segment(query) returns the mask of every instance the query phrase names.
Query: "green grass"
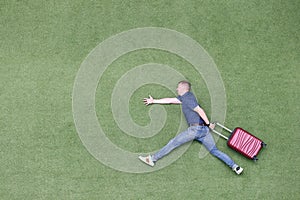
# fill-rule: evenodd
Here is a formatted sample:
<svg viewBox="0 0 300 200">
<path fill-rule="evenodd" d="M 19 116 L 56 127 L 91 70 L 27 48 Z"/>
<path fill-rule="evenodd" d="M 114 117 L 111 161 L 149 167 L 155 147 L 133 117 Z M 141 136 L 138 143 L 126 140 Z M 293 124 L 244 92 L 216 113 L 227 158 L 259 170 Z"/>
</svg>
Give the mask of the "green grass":
<svg viewBox="0 0 300 200">
<path fill-rule="evenodd" d="M 300 36 L 300 4 L 298 0 L 279 1 L 275 0 L 261 1 L 150 1 L 70 1 L 9 1 L 1 0 L 0 5 L 0 128 L 1 164 L 0 199 L 300 199 L 299 158 L 299 124 Z M 241 126 L 268 142 L 267 150 L 262 151 L 258 163 L 248 160 L 226 147 L 226 142 L 220 139 L 217 144 L 220 149 L 228 154 L 245 168 L 245 173 L 241 176 L 235 176 L 226 166 L 210 155 L 200 160 L 198 155 L 201 145 L 194 142 L 185 154 L 170 166 L 156 172 L 144 174 L 133 174 L 116 171 L 102 164 L 91 156 L 82 144 L 75 129 L 72 112 L 72 90 L 76 75 L 80 65 L 92 49 L 107 38 L 120 32 L 135 28 L 148 26 L 169 28 L 190 36 L 203 46 L 214 60 L 223 79 L 227 97 L 226 125 L 230 127 Z M 143 50 L 125 55 L 114 62 L 105 72 L 99 83 L 96 95 L 96 109 L 99 120 L 110 140 L 122 148 L 135 152 L 148 151 L 162 147 L 170 138 L 174 136 L 180 113 L 179 107 L 165 106 L 168 113 L 167 122 L 161 133 L 152 138 L 142 139 L 127 136 L 116 125 L 111 114 L 110 100 L 113 86 L 124 73 L 135 66 L 150 62 L 166 64 L 181 72 L 192 81 L 196 95 L 205 109 L 210 113 L 210 98 L 203 80 L 187 62 L 177 56 L 157 50 Z M 172 95 L 172 91 L 158 85 L 146 85 L 137 90 L 130 100 L 130 114 L 137 124 L 145 125 L 149 119 L 148 114 L 149 107 L 145 107 L 140 99 L 151 93 L 154 97 L 162 97 Z"/>
</svg>

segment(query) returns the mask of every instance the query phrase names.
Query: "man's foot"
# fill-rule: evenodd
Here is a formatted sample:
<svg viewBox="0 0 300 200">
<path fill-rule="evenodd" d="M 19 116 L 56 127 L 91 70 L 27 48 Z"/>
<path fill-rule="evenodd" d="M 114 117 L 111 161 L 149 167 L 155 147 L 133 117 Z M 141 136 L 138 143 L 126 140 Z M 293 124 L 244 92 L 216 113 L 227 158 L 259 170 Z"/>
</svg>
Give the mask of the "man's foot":
<svg viewBox="0 0 300 200">
<path fill-rule="evenodd" d="M 152 167 L 156 164 L 152 161 L 152 159 L 151 155 L 149 155 L 145 157 L 141 156 L 139 156 L 139 159 L 150 166 Z"/>
<path fill-rule="evenodd" d="M 243 168 L 239 166 L 237 166 L 233 168 L 233 170 L 236 174 L 240 175 L 243 171 Z"/>
</svg>

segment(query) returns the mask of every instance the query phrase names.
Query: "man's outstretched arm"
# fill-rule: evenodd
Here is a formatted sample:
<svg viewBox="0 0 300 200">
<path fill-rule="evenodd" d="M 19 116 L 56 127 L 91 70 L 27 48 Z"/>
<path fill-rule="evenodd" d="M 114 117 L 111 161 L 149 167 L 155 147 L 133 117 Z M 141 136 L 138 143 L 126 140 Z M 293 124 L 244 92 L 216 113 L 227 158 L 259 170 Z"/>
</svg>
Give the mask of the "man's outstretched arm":
<svg viewBox="0 0 300 200">
<path fill-rule="evenodd" d="M 144 98 L 144 103 L 145 105 L 156 104 L 181 104 L 181 102 L 176 98 L 167 98 L 157 99 L 153 99 L 153 97 L 149 95 L 149 98 Z"/>
</svg>

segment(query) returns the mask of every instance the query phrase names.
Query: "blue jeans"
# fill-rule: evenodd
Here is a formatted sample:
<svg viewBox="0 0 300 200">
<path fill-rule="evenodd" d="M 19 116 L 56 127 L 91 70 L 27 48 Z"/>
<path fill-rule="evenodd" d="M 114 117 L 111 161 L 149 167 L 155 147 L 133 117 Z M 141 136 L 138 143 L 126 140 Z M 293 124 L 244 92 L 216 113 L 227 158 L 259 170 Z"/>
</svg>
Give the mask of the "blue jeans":
<svg viewBox="0 0 300 200">
<path fill-rule="evenodd" d="M 205 147 L 210 153 L 218 158 L 231 168 L 233 168 L 237 166 L 234 162 L 229 156 L 222 152 L 216 147 L 215 142 L 212 136 L 209 131 L 209 128 L 205 126 L 190 126 L 186 131 L 182 132 L 168 142 L 169 143 L 165 146 L 159 151 L 152 156 L 152 160 L 155 162 L 171 152 L 171 151 L 187 142 L 194 140 L 196 140 L 203 144 Z"/>
</svg>

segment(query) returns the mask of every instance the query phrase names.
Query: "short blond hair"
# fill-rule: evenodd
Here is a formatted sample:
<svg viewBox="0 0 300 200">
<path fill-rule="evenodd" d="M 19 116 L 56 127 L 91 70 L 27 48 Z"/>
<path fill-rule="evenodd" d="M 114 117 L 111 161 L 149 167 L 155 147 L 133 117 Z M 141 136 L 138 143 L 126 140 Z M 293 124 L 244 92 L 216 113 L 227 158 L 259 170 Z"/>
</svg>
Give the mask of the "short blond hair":
<svg viewBox="0 0 300 200">
<path fill-rule="evenodd" d="M 191 83 L 189 81 L 183 80 L 179 82 L 178 83 L 178 84 L 182 84 L 187 87 L 188 91 L 192 90 L 191 89 Z"/>
</svg>

